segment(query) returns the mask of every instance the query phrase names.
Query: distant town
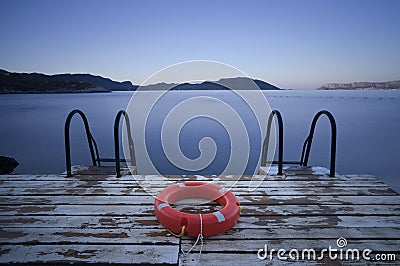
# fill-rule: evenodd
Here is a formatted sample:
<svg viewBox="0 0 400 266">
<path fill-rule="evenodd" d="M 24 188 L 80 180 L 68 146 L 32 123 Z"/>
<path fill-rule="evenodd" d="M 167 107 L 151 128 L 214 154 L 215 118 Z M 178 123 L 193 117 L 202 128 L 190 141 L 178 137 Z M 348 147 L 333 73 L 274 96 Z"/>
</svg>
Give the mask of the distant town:
<svg viewBox="0 0 400 266">
<path fill-rule="evenodd" d="M 341 83 L 329 83 L 324 85 L 317 89 L 322 90 L 400 90 L 400 80 L 396 80 L 398 81 L 376 82 L 363 82 Z"/>
</svg>

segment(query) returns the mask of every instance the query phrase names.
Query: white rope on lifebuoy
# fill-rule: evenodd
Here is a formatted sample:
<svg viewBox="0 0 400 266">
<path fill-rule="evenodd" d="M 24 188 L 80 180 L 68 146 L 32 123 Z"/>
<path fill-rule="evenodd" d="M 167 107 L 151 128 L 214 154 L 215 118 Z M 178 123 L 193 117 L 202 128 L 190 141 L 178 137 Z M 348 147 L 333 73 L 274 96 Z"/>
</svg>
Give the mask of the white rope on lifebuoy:
<svg viewBox="0 0 400 266">
<path fill-rule="evenodd" d="M 203 224 L 202 217 L 201 213 L 199 213 L 200 223 L 200 232 L 195 242 L 189 250 L 185 252 L 181 247 L 181 252 L 186 255 L 190 253 L 198 243 L 199 239 L 201 242 L 200 250 L 199 252 L 199 256 L 198 258 L 199 260 L 202 252 L 203 244 Z"/>
</svg>

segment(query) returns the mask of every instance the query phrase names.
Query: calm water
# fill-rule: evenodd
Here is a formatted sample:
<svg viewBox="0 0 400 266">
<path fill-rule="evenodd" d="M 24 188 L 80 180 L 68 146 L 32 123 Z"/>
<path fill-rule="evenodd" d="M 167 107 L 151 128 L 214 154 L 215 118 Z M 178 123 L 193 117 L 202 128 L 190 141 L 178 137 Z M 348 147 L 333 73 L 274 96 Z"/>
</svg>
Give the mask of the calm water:
<svg viewBox="0 0 400 266">
<path fill-rule="evenodd" d="M 265 93 L 272 109 L 278 109 L 282 114 L 284 121 L 285 135 L 284 160 L 299 160 L 302 145 L 307 135 L 312 118 L 317 111 L 324 109 L 331 111 L 335 116 L 338 128 L 337 172 L 342 173 L 360 174 L 367 173 L 376 175 L 400 192 L 400 180 L 397 164 L 400 158 L 400 91 L 269 91 Z M 39 173 L 43 174 L 60 173 L 65 171 L 63 132 L 64 122 L 69 111 L 76 108 L 83 110 L 88 116 L 92 132 L 99 146 L 101 157 L 113 158 L 113 123 L 116 112 L 126 107 L 133 93 L 127 92 L 116 92 L 108 94 L 81 94 L 17 95 L 0 95 L 0 155 L 15 157 L 21 165 L 13 173 L 26 174 Z M 329 151 L 330 133 L 327 119 L 321 119 L 317 126 L 310 158 L 310 165 L 329 166 Z M 87 145 L 84 141 L 83 127 L 78 119 L 73 119 L 71 132 L 73 164 L 90 164 L 90 160 Z M 182 141 L 185 155 L 196 156 L 188 148 L 191 144 L 191 137 L 187 137 Z M 176 97 L 191 97 L 204 92 L 174 92 L 182 95 Z M 210 96 L 223 98 L 225 91 L 205 92 Z M 225 145 L 225 149 L 220 149 L 218 155 L 222 158 L 229 147 Z M 257 154 L 250 158 L 254 167 L 258 158 Z M 214 133 L 225 139 L 223 132 L 216 131 Z M 192 136 L 189 130 L 185 136 Z M 196 136 L 195 142 L 200 138 Z"/>
</svg>

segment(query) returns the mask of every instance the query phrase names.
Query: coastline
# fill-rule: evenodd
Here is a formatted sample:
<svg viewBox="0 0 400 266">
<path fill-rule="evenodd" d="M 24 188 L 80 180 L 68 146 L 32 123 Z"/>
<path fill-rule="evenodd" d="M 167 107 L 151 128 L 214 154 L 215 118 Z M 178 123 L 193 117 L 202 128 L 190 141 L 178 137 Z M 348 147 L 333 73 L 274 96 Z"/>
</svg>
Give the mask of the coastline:
<svg viewBox="0 0 400 266">
<path fill-rule="evenodd" d="M 17 92 L 6 92 L 0 91 L 0 95 L 14 95 L 21 94 L 19 95 L 42 94 L 89 94 L 98 93 L 105 94 L 117 92 L 117 93 L 124 92 L 146 92 L 163 91 L 161 90 L 151 90 L 153 89 L 146 90 L 134 90 L 130 91 L 122 90 L 98 91 L 64 91 L 56 92 L 52 91 L 48 92 L 37 91 Z M 290 89 L 268 90 L 260 90 L 264 92 L 269 92 L 274 91 L 272 92 L 283 91 L 336 91 L 340 92 L 361 91 L 400 91 L 400 87 L 399 89 Z M 172 92 L 187 92 L 206 91 L 210 92 L 217 91 L 228 91 L 226 90 L 208 90 L 188 89 L 183 90 L 169 90 Z M 246 91 L 244 89 L 239 91 Z"/>
<path fill-rule="evenodd" d="M 89 94 L 96 93 L 110 93 L 114 91 L 63 91 L 57 92 L 53 91 L 47 92 L 43 91 L 36 91 L 18 92 L 6 92 L 0 91 L 0 95 L 14 95 L 18 94 L 22 95 L 35 94 L 84 94 L 91 93 Z"/>
</svg>

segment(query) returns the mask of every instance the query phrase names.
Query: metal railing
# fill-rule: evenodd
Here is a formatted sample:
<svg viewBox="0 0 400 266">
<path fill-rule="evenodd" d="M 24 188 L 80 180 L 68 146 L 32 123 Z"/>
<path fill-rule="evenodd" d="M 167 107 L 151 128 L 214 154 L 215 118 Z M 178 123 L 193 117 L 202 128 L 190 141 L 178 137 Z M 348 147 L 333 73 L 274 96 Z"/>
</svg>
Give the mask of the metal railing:
<svg viewBox="0 0 400 266">
<path fill-rule="evenodd" d="M 271 127 L 273 117 L 276 117 L 278 122 L 278 140 L 279 144 L 278 149 L 278 175 L 282 175 L 283 173 L 283 122 L 281 114 L 278 110 L 273 110 L 270 114 L 268 120 L 266 136 L 263 143 L 262 155 L 261 162 L 261 166 L 266 166 L 267 161 L 266 160 L 267 155 L 269 147 L 269 142 Z M 275 163 L 274 161 L 271 163 Z"/>
<path fill-rule="evenodd" d="M 81 118 L 84 124 L 87 139 L 93 166 L 101 166 L 101 162 L 115 162 L 116 174 L 117 178 L 121 176 L 121 162 L 130 162 L 132 166 L 136 165 L 134 145 L 131 133 L 130 120 L 128 114 L 123 110 L 119 111 L 116 116 L 114 123 L 114 151 L 115 159 L 100 158 L 97 144 L 93 136 L 90 131 L 89 124 L 87 118 L 83 112 L 77 109 L 75 109 L 68 114 L 65 124 L 64 129 L 67 177 L 71 177 L 72 175 L 70 139 L 70 127 L 71 121 L 74 115 L 78 114 Z M 281 113 L 277 110 L 273 110 L 270 114 L 268 119 L 266 136 L 263 143 L 261 163 L 261 166 L 265 166 L 267 162 L 266 158 L 268 153 L 271 128 L 273 118 L 276 117 L 278 124 L 278 161 L 269 161 L 267 163 L 278 164 L 278 175 L 283 175 L 283 164 L 298 164 L 301 166 L 307 166 L 314 134 L 316 124 L 321 115 L 326 115 L 330 121 L 331 129 L 331 145 L 330 168 L 330 172 L 329 176 L 335 177 L 336 151 L 337 129 L 335 120 L 333 116 L 329 111 L 323 110 L 318 112 L 314 117 L 311 124 L 310 131 L 303 145 L 300 162 L 292 161 L 283 161 L 283 121 Z M 123 115 L 126 126 L 129 149 L 130 160 L 122 159 L 120 158 L 119 139 L 119 130 L 121 118 Z"/>
<path fill-rule="evenodd" d="M 78 114 L 81 118 L 84 124 L 87 139 L 89 146 L 90 153 L 93 166 L 101 166 L 101 162 L 115 162 L 116 174 L 117 178 L 121 176 L 121 169 L 120 162 L 129 162 L 133 165 L 136 165 L 133 140 L 131 134 L 130 122 L 128 114 L 122 110 L 118 112 L 114 122 L 114 149 L 115 157 L 114 159 L 106 158 L 100 158 L 97 144 L 90 130 L 88 120 L 85 114 L 81 110 L 75 109 L 68 114 L 65 124 L 64 128 L 64 132 L 66 167 L 67 177 L 72 177 L 71 153 L 70 140 L 70 127 L 71 121 L 74 116 Z M 128 145 L 129 145 L 130 160 L 121 159 L 119 153 L 120 152 L 119 145 L 119 130 L 120 120 L 121 116 L 124 116 L 127 130 Z"/>
<path fill-rule="evenodd" d="M 128 115 L 126 111 L 122 110 L 117 113 L 114 124 L 114 145 L 115 157 L 116 175 L 118 179 L 121 175 L 120 170 L 120 163 L 121 161 L 119 153 L 120 152 L 119 145 L 119 128 L 121 117 L 124 116 L 127 132 L 127 136 L 129 148 L 130 158 L 131 165 L 136 165 L 136 163 L 134 151 L 134 146 L 132 138 L 130 124 L 130 120 Z M 126 162 L 129 160 L 123 160 Z"/>
<path fill-rule="evenodd" d="M 331 141 L 330 164 L 330 172 L 329 176 L 334 178 L 335 174 L 336 154 L 337 129 L 335 120 L 333 116 L 329 111 L 323 110 L 317 113 L 314 117 L 310 128 L 310 132 L 304 143 L 301 156 L 300 165 L 305 166 L 307 166 L 311 148 L 312 143 L 316 124 L 321 115 L 325 115 L 328 117 L 331 127 Z"/>
<path fill-rule="evenodd" d="M 283 161 L 283 121 L 281 113 L 277 110 L 273 110 L 269 116 L 268 120 L 266 136 L 263 143 L 263 147 L 261 161 L 261 166 L 266 166 L 267 161 L 266 159 L 268 150 L 271 126 L 273 117 L 276 116 L 278 123 L 278 140 L 279 144 L 278 149 L 278 161 L 269 161 L 267 163 L 278 164 L 278 175 L 283 175 L 283 164 L 298 164 L 301 166 L 307 166 L 316 124 L 321 115 L 326 115 L 329 119 L 331 126 L 331 147 L 330 168 L 330 172 L 329 176 L 334 177 L 335 175 L 336 153 L 336 147 L 337 131 L 336 124 L 335 120 L 333 116 L 329 111 L 323 110 L 318 112 L 314 117 L 312 121 L 309 134 L 306 139 L 303 145 L 302 150 L 301 157 L 300 161 Z"/>
<path fill-rule="evenodd" d="M 84 124 L 87 139 L 88 143 L 93 166 L 100 165 L 100 160 L 97 145 L 90 131 L 89 124 L 86 115 L 80 110 L 76 109 L 71 111 L 67 117 L 64 128 L 64 140 L 65 144 L 66 162 L 67 178 L 72 176 L 71 164 L 71 160 L 70 137 L 70 126 L 72 118 L 77 114 L 80 116 Z"/>
</svg>

